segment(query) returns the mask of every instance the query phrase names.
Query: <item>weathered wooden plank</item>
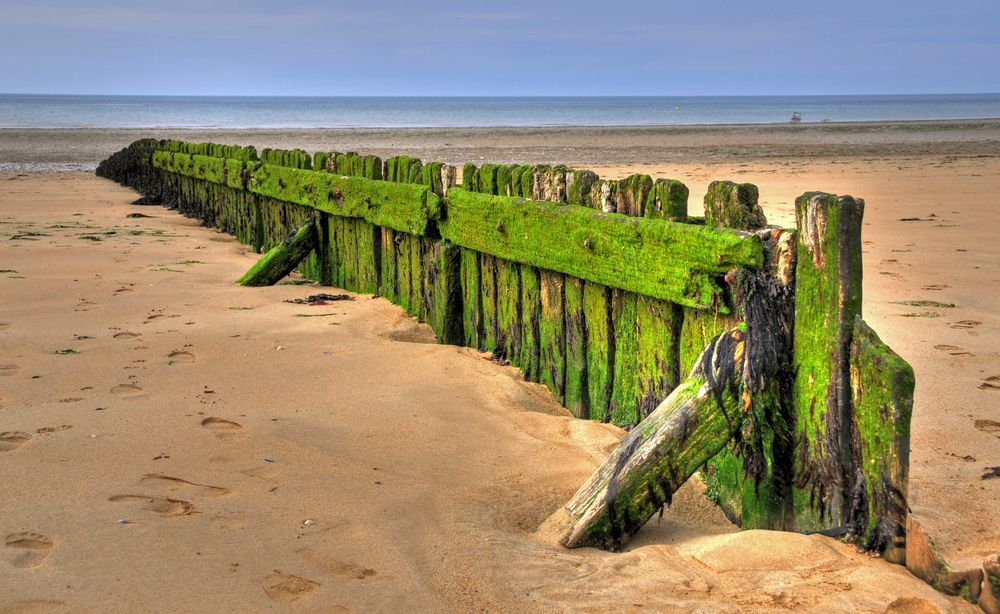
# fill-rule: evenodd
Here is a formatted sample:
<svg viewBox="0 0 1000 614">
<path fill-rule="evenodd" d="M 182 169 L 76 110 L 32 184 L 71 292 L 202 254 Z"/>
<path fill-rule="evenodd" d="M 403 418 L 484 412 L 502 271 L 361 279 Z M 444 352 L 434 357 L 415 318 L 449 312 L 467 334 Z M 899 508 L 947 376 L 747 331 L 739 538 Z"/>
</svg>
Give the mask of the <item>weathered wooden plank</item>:
<svg viewBox="0 0 1000 614">
<path fill-rule="evenodd" d="M 308 223 L 300 228 L 295 234 L 282 244 L 277 246 L 270 250 L 255 263 L 236 283 L 245 286 L 268 286 L 273 285 L 286 276 L 316 247 L 316 229 L 314 223 Z"/>
<path fill-rule="evenodd" d="M 381 239 L 379 228 L 362 219 L 352 220 L 355 229 L 356 253 L 358 266 L 357 287 L 356 291 L 369 294 L 377 294 L 380 286 L 381 260 Z"/>
<path fill-rule="evenodd" d="M 540 383 L 545 384 L 560 403 L 564 402 L 566 365 L 566 351 L 564 293 L 564 276 L 555 272 L 543 269 L 540 272 L 540 294 L 541 312 L 539 318 L 540 364 Z"/>
<path fill-rule="evenodd" d="M 577 418 L 589 418 L 589 406 L 587 372 L 587 330 L 584 301 L 584 281 L 576 277 L 566 276 L 564 286 L 564 296 L 566 331 L 566 365 L 564 404 Z"/>
<path fill-rule="evenodd" d="M 861 228 L 865 202 L 851 197 L 808 192 L 796 200 L 796 216 L 799 233 L 796 274 L 793 368 L 796 375 L 792 386 L 795 417 L 795 487 L 796 531 L 844 530 L 852 497 L 847 489 L 854 471 L 851 449 L 851 392 L 848 360 L 855 319 L 860 314 L 862 293 Z"/>
<path fill-rule="evenodd" d="M 610 407 L 614 376 L 614 332 L 611 305 L 611 289 L 605 286 L 589 282 L 584 282 L 583 310 L 586 327 L 586 356 L 587 392 L 589 416 L 592 420 L 607 421 L 611 418 Z"/>
<path fill-rule="evenodd" d="M 680 382 L 679 357 L 679 347 L 681 320 L 680 308 L 670 303 L 647 297 L 639 296 L 637 300 L 636 351 L 636 371 L 638 390 L 638 416 L 640 420 L 650 414 L 669 394 Z"/>
<path fill-rule="evenodd" d="M 527 381 L 538 382 L 540 377 L 541 354 L 540 338 L 541 298 L 541 283 L 539 270 L 532 266 L 521 265 L 521 307 L 522 311 L 521 354 L 519 365 Z"/>
<path fill-rule="evenodd" d="M 671 502 L 672 495 L 684 482 L 727 443 L 740 426 L 742 411 L 740 384 L 743 370 L 744 331 L 736 329 L 721 336 L 706 349 L 706 359 L 659 406 L 655 411 L 625 437 L 620 445 L 576 493 L 567 505 L 546 522 L 546 526 L 561 533 L 561 544 L 570 548 L 592 546 L 618 551 L 655 513 Z"/>
<path fill-rule="evenodd" d="M 675 222 L 687 222 L 687 215 L 689 190 L 681 181 L 670 179 L 657 179 L 654 183 L 646 204 L 644 214 L 647 218 L 662 219 Z"/>
<path fill-rule="evenodd" d="M 637 321 L 638 298 L 636 294 L 614 288 L 612 292 L 612 319 L 614 335 L 614 371 L 610 410 L 611 422 L 621 426 L 631 426 L 637 424 L 640 420 L 638 407 L 640 395 L 639 391 Z"/>
<path fill-rule="evenodd" d="M 446 241 L 435 241 L 429 247 L 425 255 L 424 282 L 424 300 L 426 320 L 434 331 L 438 342 L 446 344 L 459 344 L 463 343 L 460 267 L 460 248 Z"/>
<path fill-rule="evenodd" d="M 497 352 L 507 359 L 516 366 L 521 366 L 521 335 L 522 331 L 521 312 L 521 288 L 520 271 L 521 265 L 503 260 L 496 260 L 497 270 L 497 325 L 499 334 Z"/>
<path fill-rule="evenodd" d="M 758 202 L 758 188 L 754 184 L 746 183 L 738 184 L 731 181 L 713 181 L 709 186 L 704 199 L 705 223 L 709 226 L 742 230 L 751 230 L 765 227 L 767 223 L 764 213 Z"/>
<path fill-rule="evenodd" d="M 722 310 L 718 277 L 737 266 L 761 267 L 763 252 L 759 238 L 737 232 L 641 218 L 633 218 L 597 212 L 583 207 L 479 194 L 456 188 L 448 192 L 448 216 L 438 223 L 442 236 L 462 246 L 509 260 L 571 275 L 587 280 L 692 307 L 708 308 L 715 304 Z"/>
<path fill-rule="evenodd" d="M 878 335 L 857 315 L 855 322 L 850 357 L 850 371 L 854 417 L 852 437 L 859 462 L 858 473 L 861 483 L 855 485 L 854 492 L 864 492 L 863 503 L 853 506 L 851 522 L 855 538 L 865 549 L 880 553 L 890 562 L 906 564 L 906 528 L 910 429 L 915 381 L 912 367 L 882 342 Z"/>
<path fill-rule="evenodd" d="M 460 248 L 462 306 L 463 314 L 463 338 L 465 346 L 478 349 L 482 348 L 484 342 L 483 333 L 482 290 L 479 253 L 464 248 Z"/>
<path fill-rule="evenodd" d="M 482 327 L 483 332 L 481 349 L 487 352 L 493 352 L 498 348 L 499 332 L 497 309 L 498 298 L 497 293 L 497 258 L 488 254 L 480 254 L 480 269 Z"/>
</svg>

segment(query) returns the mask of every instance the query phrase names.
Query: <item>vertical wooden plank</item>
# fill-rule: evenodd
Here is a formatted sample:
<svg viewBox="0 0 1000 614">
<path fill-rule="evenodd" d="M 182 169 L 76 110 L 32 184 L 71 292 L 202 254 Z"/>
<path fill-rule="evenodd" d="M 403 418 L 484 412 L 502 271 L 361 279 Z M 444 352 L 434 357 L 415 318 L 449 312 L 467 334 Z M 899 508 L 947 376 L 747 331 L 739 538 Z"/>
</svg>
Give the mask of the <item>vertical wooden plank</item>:
<svg viewBox="0 0 1000 614">
<path fill-rule="evenodd" d="M 481 274 L 480 278 L 482 290 L 481 298 L 482 302 L 482 308 L 483 344 L 481 349 L 490 353 L 497 349 L 499 336 L 497 312 L 497 273 L 496 258 L 487 254 L 480 254 Z"/>
<path fill-rule="evenodd" d="M 448 241 L 436 241 L 430 244 L 425 254 L 425 264 L 424 286 L 426 319 L 434 331 L 438 342 L 445 344 L 461 344 L 464 340 L 462 326 L 460 266 L 460 249 Z"/>
<path fill-rule="evenodd" d="M 521 308 L 522 312 L 521 353 L 519 365 L 527 381 L 538 382 L 540 375 L 540 336 L 539 329 L 541 313 L 541 299 L 540 274 L 537 268 L 526 265 L 521 265 Z"/>
<path fill-rule="evenodd" d="M 796 531 L 839 530 L 844 527 L 852 499 L 848 488 L 854 472 L 851 448 L 851 393 L 848 360 L 855 319 L 860 313 L 862 293 L 861 229 L 864 206 L 862 199 L 819 193 L 808 193 L 796 199 L 796 216 L 799 233 L 796 274 L 795 313 L 793 360 L 793 398 L 795 417 L 795 489 Z"/>
<path fill-rule="evenodd" d="M 543 269 L 540 270 L 541 310 L 539 325 L 540 347 L 540 382 L 546 385 L 561 404 L 565 399 L 566 350 L 566 330 L 564 300 L 564 286 L 565 280 L 562 274 Z"/>
<path fill-rule="evenodd" d="M 379 277 L 381 270 L 381 238 L 378 228 L 363 219 L 354 219 L 354 223 L 356 239 L 356 245 L 358 268 L 358 291 L 370 294 L 377 294 L 379 287 Z"/>
<path fill-rule="evenodd" d="M 614 358 L 614 380 L 611 401 L 611 421 L 621 426 L 631 426 L 637 424 L 639 420 L 638 404 L 639 397 L 637 319 L 637 308 L 638 298 L 636 294 L 617 289 L 612 289 L 612 314 L 615 345 Z"/>
<path fill-rule="evenodd" d="M 498 341 L 499 349 L 505 357 L 513 364 L 520 367 L 521 353 L 521 292 L 520 265 L 506 260 L 497 259 L 497 317 L 499 336 Z"/>
<path fill-rule="evenodd" d="M 483 348 L 483 321 L 481 295 L 482 289 L 481 285 L 480 258 L 477 252 L 461 247 L 460 254 L 462 303 L 463 317 L 463 341 L 465 346 L 478 349 Z"/>
<path fill-rule="evenodd" d="M 389 228 L 379 228 L 380 252 L 381 256 L 380 263 L 381 270 L 380 275 L 379 294 L 391 302 L 398 304 L 398 285 L 396 249 L 395 240 L 395 231 Z"/>
<path fill-rule="evenodd" d="M 669 394 L 679 383 L 679 360 L 681 317 L 680 308 L 668 302 L 643 296 L 637 296 L 637 356 L 638 412 L 640 420 L 649 415 Z"/>
<path fill-rule="evenodd" d="M 587 382 L 589 415 L 591 419 L 605 422 L 610 420 L 611 416 L 610 404 L 614 378 L 614 332 L 611 314 L 611 289 L 603 285 L 585 282 L 584 287 L 584 317 L 586 325 Z"/>
<path fill-rule="evenodd" d="M 579 418 L 589 418 L 589 409 L 587 370 L 587 332 L 584 303 L 584 281 L 576 277 L 566 276 L 565 282 L 566 358 L 566 366 L 564 406 Z"/>
<path fill-rule="evenodd" d="M 425 272 L 425 266 L 424 259 L 426 251 L 425 243 L 431 242 L 423 237 L 411 236 L 409 241 L 410 251 L 411 284 L 410 315 L 424 322 L 426 315 L 424 307 L 424 295 L 423 280 Z"/>
<path fill-rule="evenodd" d="M 868 550 L 878 552 L 890 562 L 906 564 L 906 529 L 910 429 L 915 381 L 912 367 L 883 343 L 878 336 L 858 315 L 855 321 L 850 358 L 850 371 L 854 417 L 852 437 L 859 461 L 858 472 L 861 483 L 856 485 L 854 492 L 864 492 L 864 503 L 852 507 L 851 524 L 861 546 Z"/>
<path fill-rule="evenodd" d="M 413 282 L 413 275 L 411 253 L 411 244 L 414 238 L 413 236 L 402 232 L 395 232 L 398 287 L 398 303 L 408 314 L 412 312 Z"/>
</svg>

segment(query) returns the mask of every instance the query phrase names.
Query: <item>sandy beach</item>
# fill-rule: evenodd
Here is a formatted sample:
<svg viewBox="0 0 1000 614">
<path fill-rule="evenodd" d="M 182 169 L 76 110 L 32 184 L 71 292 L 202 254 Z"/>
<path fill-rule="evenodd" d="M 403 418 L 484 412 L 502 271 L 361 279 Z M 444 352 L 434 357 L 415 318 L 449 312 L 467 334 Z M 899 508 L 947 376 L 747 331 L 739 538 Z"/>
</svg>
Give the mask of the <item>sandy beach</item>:
<svg viewBox="0 0 1000 614">
<path fill-rule="evenodd" d="M 979 121 L 738 127 L 273 131 L 0 130 L 0 540 L 0 612 L 213 611 L 401 612 L 406 611 L 979 612 L 978 608 L 937 592 L 905 571 L 826 537 L 735 530 L 690 482 L 663 517 L 643 528 L 624 553 L 562 549 L 535 529 L 578 488 L 624 434 L 616 427 L 574 419 L 539 386 L 471 349 L 436 345 L 429 330 L 383 299 L 362 295 L 321 307 L 286 303 L 316 291 L 300 284 L 248 289 L 231 283 L 258 258 L 234 239 L 164 208 L 131 206 L 135 193 L 86 172 L 35 172 L 40 168 L 82 168 L 143 136 L 384 154 L 402 153 L 451 162 L 565 162 L 614 178 L 637 172 L 680 179 L 690 187 L 694 214 L 711 179 L 755 182 L 770 222 L 794 226 L 792 200 L 808 189 L 865 198 L 865 318 L 916 371 L 910 482 L 911 512 L 956 568 L 1000 551 L 1000 478 L 981 477 L 1000 462 L 1000 243 L 993 238 L 1000 223 L 1000 120 Z"/>
</svg>

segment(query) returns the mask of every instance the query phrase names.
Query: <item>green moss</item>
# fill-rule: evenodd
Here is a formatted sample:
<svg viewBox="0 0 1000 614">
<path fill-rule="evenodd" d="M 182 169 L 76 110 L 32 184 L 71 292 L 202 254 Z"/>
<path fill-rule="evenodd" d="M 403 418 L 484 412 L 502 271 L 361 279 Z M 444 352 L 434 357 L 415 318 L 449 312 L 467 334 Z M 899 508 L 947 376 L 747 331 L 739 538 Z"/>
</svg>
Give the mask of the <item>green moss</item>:
<svg viewBox="0 0 1000 614">
<path fill-rule="evenodd" d="M 729 181 L 713 181 L 709 186 L 704 201 L 704 205 L 706 224 L 710 226 L 743 230 L 750 230 L 767 226 L 766 218 L 758 202 L 758 190 L 755 185 L 747 183 L 739 184 Z"/>
<path fill-rule="evenodd" d="M 434 331 L 439 343 L 459 344 L 463 342 L 460 277 L 460 248 L 449 243 L 437 241 L 432 243 L 427 252 L 424 286 L 426 311 L 426 319 Z"/>
<path fill-rule="evenodd" d="M 381 257 L 380 262 L 381 269 L 380 276 L 379 294 L 391 302 L 398 303 L 399 299 L 397 264 L 397 257 L 395 231 L 389 228 L 378 228 L 381 245 L 380 252 Z"/>
<path fill-rule="evenodd" d="M 482 322 L 483 332 L 481 349 L 491 353 L 497 349 L 499 338 L 499 328 L 497 310 L 498 297 L 497 292 L 497 259 L 489 254 L 480 254 L 480 271 Z"/>
<path fill-rule="evenodd" d="M 357 275 L 357 287 L 356 291 L 369 294 L 377 294 L 379 287 L 379 277 L 381 266 L 381 239 L 379 228 L 363 220 L 351 220 L 354 226 L 356 237 L 356 249 L 358 270 Z"/>
<path fill-rule="evenodd" d="M 657 219 L 664 219 L 675 222 L 687 222 L 688 199 L 689 191 L 687 187 L 679 181 L 671 179 L 656 179 L 648 196 L 644 213 L 646 217 Z"/>
<path fill-rule="evenodd" d="M 650 414 L 669 394 L 679 382 L 679 347 L 682 317 L 680 308 L 670 303 L 646 297 L 641 296 L 637 298 L 637 322 L 636 329 L 637 351 L 636 373 L 638 388 L 638 410 L 640 419 Z"/>
<path fill-rule="evenodd" d="M 547 386 L 554 396 L 562 403 L 565 397 L 566 353 L 566 330 L 564 300 L 564 287 L 565 279 L 563 275 L 543 269 L 540 273 L 540 283 L 541 313 L 539 319 L 540 373 L 539 381 Z"/>
<path fill-rule="evenodd" d="M 497 321 L 499 336 L 498 343 L 501 353 L 516 366 L 520 366 L 521 352 L 521 334 L 522 330 L 520 301 L 521 297 L 520 265 L 511 262 L 497 259 L 496 263 L 497 269 Z"/>
<path fill-rule="evenodd" d="M 482 296 L 480 262 L 478 253 L 469 249 L 460 248 L 463 337 L 465 346 L 478 349 L 483 347 L 483 321 L 481 297 Z"/>
<path fill-rule="evenodd" d="M 612 317 L 615 347 L 614 354 L 614 377 L 611 401 L 611 422 L 621 426 L 630 426 L 640 422 L 639 403 L 641 396 L 639 385 L 638 338 L 637 322 L 638 296 L 633 293 L 615 289 L 612 293 Z"/>
<path fill-rule="evenodd" d="M 759 238 L 724 230 L 600 213 L 583 207 L 476 194 L 456 188 L 448 193 L 448 216 L 438 224 L 442 236 L 459 245 L 513 261 L 559 272 L 687 306 L 705 308 L 721 303 L 719 277 L 737 266 L 761 267 L 763 252 Z"/>
<path fill-rule="evenodd" d="M 538 269 L 522 264 L 520 277 L 521 285 L 521 306 L 522 312 L 521 353 L 518 363 L 527 381 L 538 382 L 540 377 L 541 354 L 540 343 L 541 291 L 540 273 Z"/>
<path fill-rule="evenodd" d="M 909 364 L 884 344 L 874 331 L 858 316 L 855 321 L 850 360 L 851 383 L 857 451 L 865 496 L 864 509 L 854 515 L 852 521 L 860 543 L 867 548 L 880 552 L 886 551 L 893 560 L 899 560 L 905 547 L 910 430 L 915 382 L 914 373 Z"/>
<path fill-rule="evenodd" d="M 589 418 L 589 403 L 587 383 L 587 330 L 584 306 L 584 281 L 574 277 L 566 277 L 564 288 L 566 331 L 566 366 L 564 406 L 576 416 L 582 418 Z"/>
<path fill-rule="evenodd" d="M 849 429 L 838 427 L 850 423 L 849 373 L 847 361 L 855 317 L 861 313 L 861 228 L 863 201 L 821 193 L 808 193 L 796 199 L 796 215 L 799 232 L 797 255 L 793 360 L 793 391 L 796 488 L 792 491 L 795 499 L 796 530 L 815 530 L 839 526 L 845 521 L 845 508 L 850 498 L 843 486 L 852 474 Z"/>
<path fill-rule="evenodd" d="M 463 165 L 462 178 L 462 182 L 461 187 L 468 191 L 478 191 L 478 169 L 473 163 L 467 163 Z"/>
<path fill-rule="evenodd" d="M 614 335 L 611 314 L 611 289 L 605 286 L 584 281 L 583 300 L 583 308 L 586 332 L 586 375 L 589 418 L 600 421 L 607 421 L 611 419 L 610 406 L 613 385 L 614 343 Z"/>
</svg>

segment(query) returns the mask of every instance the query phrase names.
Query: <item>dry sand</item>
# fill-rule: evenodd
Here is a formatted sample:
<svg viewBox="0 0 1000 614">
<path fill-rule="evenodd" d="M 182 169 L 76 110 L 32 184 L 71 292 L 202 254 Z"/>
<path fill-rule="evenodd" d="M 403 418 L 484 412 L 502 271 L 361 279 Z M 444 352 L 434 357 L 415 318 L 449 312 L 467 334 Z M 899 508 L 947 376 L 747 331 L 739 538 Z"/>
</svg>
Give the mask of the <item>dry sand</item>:
<svg viewBox="0 0 1000 614">
<path fill-rule="evenodd" d="M 429 331 L 384 300 L 364 296 L 318 308 L 281 302 L 315 291 L 295 284 L 254 290 L 231 284 L 257 257 L 226 236 L 158 207 L 131 207 L 132 192 L 85 173 L 1 174 L 0 189 L 0 612 L 95 611 L 505 611 L 892 612 L 979 611 L 937 593 L 908 573 L 827 538 L 753 531 L 737 534 L 691 483 L 660 522 L 652 521 L 623 554 L 557 548 L 533 530 L 582 483 L 622 435 L 615 427 L 571 419 L 544 390 L 469 349 L 433 345 Z M 998 157 L 926 155 L 878 149 L 872 158 L 806 156 L 674 162 L 659 157 L 642 171 L 686 180 L 697 203 L 710 178 L 755 181 L 772 221 L 790 223 L 792 198 L 810 188 L 866 197 L 865 317 L 917 370 L 911 463 L 912 512 L 952 560 L 973 559 L 1000 550 L 999 479 L 981 480 L 984 467 L 1000 465 L 1000 392 L 985 380 L 1000 373 L 1000 274 Z M 612 177 L 636 170 L 634 163 L 611 157 L 601 173 Z M 911 307 L 896 302 L 933 299 L 956 307 Z M 941 317 L 903 317 L 926 311 Z"/>
</svg>

